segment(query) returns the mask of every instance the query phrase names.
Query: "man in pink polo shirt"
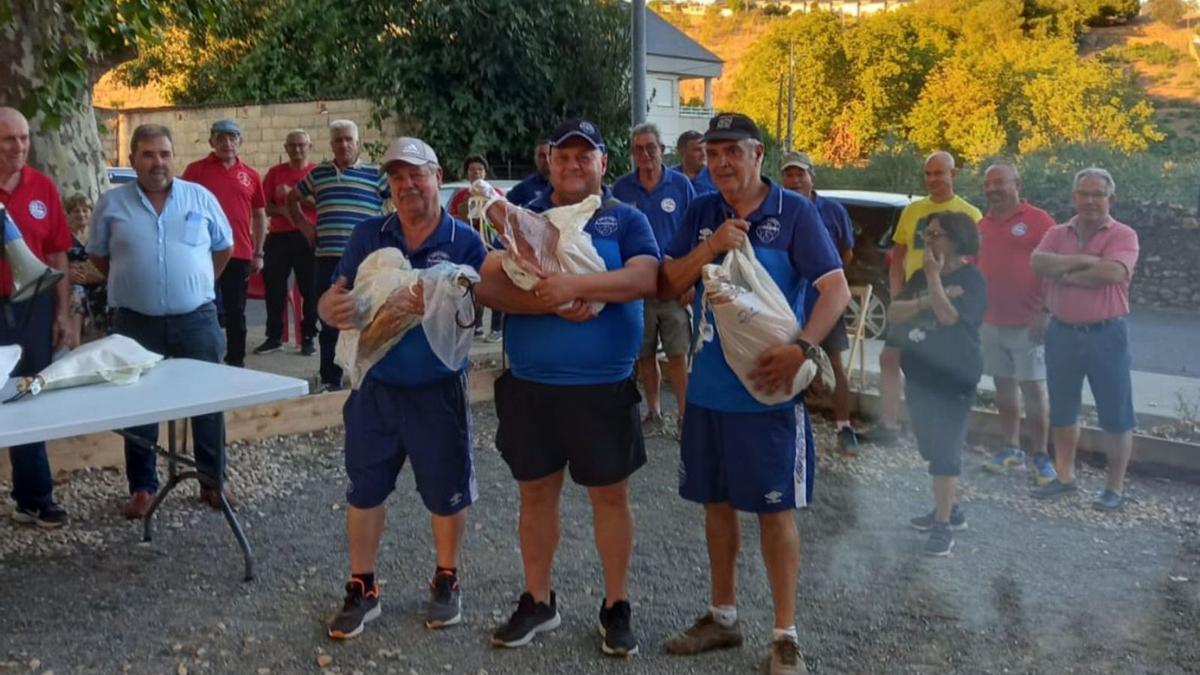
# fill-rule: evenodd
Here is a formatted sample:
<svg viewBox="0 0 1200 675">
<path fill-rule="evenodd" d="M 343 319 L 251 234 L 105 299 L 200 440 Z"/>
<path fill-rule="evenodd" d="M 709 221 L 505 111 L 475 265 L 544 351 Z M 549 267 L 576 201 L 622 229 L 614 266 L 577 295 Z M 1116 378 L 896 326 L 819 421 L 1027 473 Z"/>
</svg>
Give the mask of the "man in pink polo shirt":
<svg viewBox="0 0 1200 675">
<path fill-rule="evenodd" d="M 978 223 L 981 245 L 978 262 L 987 284 L 987 307 L 981 332 L 984 372 L 994 379 L 1004 445 L 983 468 L 998 473 L 1026 467 L 1026 454 L 1021 449 L 1021 400 L 1023 396 L 1026 412 L 1026 431 L 1029 437 L 1033 479 L 1040 485 L 1048 484 L 1057 477 L 1047 451 L 1049 431 L 1043 339 L 1048 318 L 1043 312 L 1043 281 L 1032 269 L 1029 258 L 1045 234 L 1055 223 L 1050 215 L 1020 198 L 1021 181 L 1016 167 L 1005 161 L 988 166 L 984 174 L 984 190 L 989 210 Z"/>
<path fill-rule="evenodd" d="M 1072 199 L 1077 215 L 1066 223 L 1050 229 L 1031 257 L 1033 270 L 1047 281 L 1046 303 L 1053 318 L 1046 332 L 1046 360 L 1051 420 L 1058 478 L 1035 491 L 1035 497 L 1050 499 L 1075 493 L 1074 460 L 1079 437 L 1078 421 L 1083 381 L 1086 376 L 1094 398 L 1101 429 L 1105 432 L 1108 458 L 1107 489 L 1092 503 L 1097 510 L 1114 511 L 1123 505 L 1123 480 L 1132 450 L 1132 430 L 1136 423 L 1132 401 L 1131 364 L 1127 327 L 1123 317 L 1129 313 L 1128 291 L 1140 248 L 1135 230 L 1111 218 L 1110 209 L 1115 193 L 1115 181 L 1105 169 L 1087 168 L 1075 174 Z"/>
<path fill-rule="evenodd" d="M 188 165 L 181 177 L 204 186 L 213 193 L 232 227 L 234 238 L 234 253 L 217 282 L 225 319 L 226 343 L 225 363 L 243 368 L 246 346 L 245 307 L 248 281 L 251 274 L 262 269 L 266 231 L 266 202 L 259 174 L 237 156 L 241 141 L 241 129 L 232 119 L 221 119 L 211 126 L 209 143 L 213 150 L 208 156 Z"/>
</svg>

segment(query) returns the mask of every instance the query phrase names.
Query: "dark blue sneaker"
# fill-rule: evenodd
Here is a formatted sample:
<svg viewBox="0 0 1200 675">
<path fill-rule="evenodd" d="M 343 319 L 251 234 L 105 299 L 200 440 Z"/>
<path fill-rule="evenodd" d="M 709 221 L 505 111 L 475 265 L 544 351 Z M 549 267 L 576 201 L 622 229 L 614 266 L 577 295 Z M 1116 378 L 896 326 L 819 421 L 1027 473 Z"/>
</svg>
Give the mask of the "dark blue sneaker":
<svg viewBox="0 0 1200 675">
<path fill-rule="evenodd" d="M 1074 481 L 1068 482 L 1063 482 L 1057 478 L 1051 482 L 1032 491 L 1032 496 L 1039 499 L 1057 499 L 1077 493 L 1078 489 Z"/>
<path fill-rule="evenodd" d="M 1123 495 L 1106 488 L 1092 504 L 1093 509 L 1101 511 L 1113 512 L 1122 508 L 1125 502 Z"/>
<path fill-rule="evenodd" d="M 47 529 L 54 529 L 62 527 L 68 520 L 67 512 L 55 502 L 51 501 L 42 506 L 17 506 L 12 515 L 14 521 L 21 524 L 34 525 Z"/>
<path fill-rule="evenodd" d="M 1024 470 L 1026 457 L 1024 452 L 1017 448 L 1007 447 L 994 454 L 990 460 L 983 465 L 984 470 L 994 473 L 1001 474 L 1008 472 L 1010 470 Z"/>
<path fill-rule="evenodd" d="M 599 632 L 603 639 L 602 646 L 603 653 L 613 656 L 632 656 L 638 653 L 639 647 L 631 627 L 631 606 L 627 601 L 623 600 L 616 602 L 610 607 L 605 607 L 606 599 L 602 604 L 599 615 Z"/>
<path fill-rule="evenodd" d="M 1038 486 L 1045 486 L 1057 479 L 1057 473 L 1049 456 L 1045 453 L 1038 453 L 1033 455 L 1030 470 L 1031 475 Z"/>
</svg>

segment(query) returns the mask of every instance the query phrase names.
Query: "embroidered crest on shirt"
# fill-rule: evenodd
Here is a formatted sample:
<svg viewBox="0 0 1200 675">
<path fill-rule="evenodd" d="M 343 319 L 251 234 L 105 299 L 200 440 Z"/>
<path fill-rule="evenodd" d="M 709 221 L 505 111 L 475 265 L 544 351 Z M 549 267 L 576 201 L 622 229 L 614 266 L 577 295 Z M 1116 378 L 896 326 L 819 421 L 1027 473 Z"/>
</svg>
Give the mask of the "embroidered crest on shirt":
<svg viewBox="0 0 1200 675">
<path fill-rule="evenodd" d="M 602 236 L 609 236 L 616 232 L 618 228 L 618 220 L 613 216 L 606 215 L 598 218 L 594 221 L 593 226 L 596 233 Z"/>
<path fill-rule="evenodd" d="M 1016 237 L 1020 237 L 1025 235 L 1028 229 L 1026 224 L 1022 222 L 1018 222 L 1012 226 L 1011 231 L 1012 235 Z"/>
<path fill-rule="evenodd" d="M 703 242 L 709 238 L 713 234 L 713 230 L 710 228 L 703 228 L 699 230 L 699 241 Z"/>
<path fill-rule="evenodd" d="M 673 198 L 667 197 L 662 200 L 660 204 L 662 210 L 666 213 L 673 213 L 676 209 L 676 203 Z"/>
<path fill-rule="evenodd" d="M 43 201 L 35 199 L 29 203 L 28 209 L 31 216 L 38 220 L 43 220 L 47 216 L 48 210 L 46 205 Z"/>
<path fill-rule="evenodd" d="M 781 230 L 781 226 L 778 220 L 773 217 L 769 217 L 760 223 L 755 229 L 755 233 L 759 240 L 765 243 L 770 243 L 777 238 Z"/>
<path fill-rule="evenodd" d="M 248 188 L 251 187 L 251 179 L 248 173 L 244 171 L 239 171 L 237 174 L 237 179 L 241 185 Z"/>
<path fill-rule="evenodd" d="M 451 261 L 448 253 L 444 251 L 439 250 L 431 253 L 427 256 L 427 260 L 430 265 L 438 264 L 438 263 Z"/>
</svg>

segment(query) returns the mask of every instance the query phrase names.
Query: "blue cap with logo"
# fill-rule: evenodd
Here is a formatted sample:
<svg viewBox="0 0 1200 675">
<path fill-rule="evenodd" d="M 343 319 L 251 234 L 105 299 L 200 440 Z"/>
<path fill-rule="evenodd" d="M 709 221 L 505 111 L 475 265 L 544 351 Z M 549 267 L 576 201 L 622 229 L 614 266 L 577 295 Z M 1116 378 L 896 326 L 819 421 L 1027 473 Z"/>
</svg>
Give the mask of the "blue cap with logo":
<svg viewBox="0 0 1200 675">
<path fill-rule="evenodd" d="M 710 119 L 707 131 L 703 137 L 703 141 L 737 141 L 748 139 L 762 140 L 759 129 L 752 119 L 745 115 L 738 113 L 720 113 Z"/>
<path fill-rule="evenodd" d="M 582 118 L 568 119 L 560 124 L 550 134 L 549 141 L 550 147 L 557 147 L 572 138 L 580 138 L 586 141 L 596 149 L 606 152 L 606 146 L 599 129 L 594 123 Z"/>
</svg>

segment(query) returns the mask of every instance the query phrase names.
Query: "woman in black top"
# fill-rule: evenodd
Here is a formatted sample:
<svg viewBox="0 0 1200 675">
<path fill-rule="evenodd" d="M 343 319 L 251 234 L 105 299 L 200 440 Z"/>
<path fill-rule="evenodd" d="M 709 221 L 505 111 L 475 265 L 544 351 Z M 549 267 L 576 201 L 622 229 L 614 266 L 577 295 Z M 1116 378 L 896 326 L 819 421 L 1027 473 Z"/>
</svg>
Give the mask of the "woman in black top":
<svg viewBox="0 0 1200 675">
<path fill-rule="evenodd" d="M 107 334 L 106 277 L 88 259 L 86 250 L 88 227 L 93 207 L 91 200 L 85 195 L 75 194 L 63 202 L 72 236 L 72 245 L 68 252 L 69 278 L 72 285 L 72 317 L 75 323 L 75 329 L 83 342 Z"/>
<path fill-rule="evenodd" d="M 952 530 L 966 529 L 966 520 L 955 499 L 957 479 L 961 471 L 961 454 L 967 431 L 967 423 L 982 370 L 979 330 L 986 305 L 986 287 L 982 274 L 966 258 L 978 254 L 979 240 L 975 222 L 964 213 L 946 212 L 931 215 L 924 231 L 925 252 L 923 273 L 915 274 L 888 310 L 889 321 L 897 323 L 902 369 L 905 375 L 905 394 L 913 429 L 920 452 L 929 463 L 929 472 L 933 479 L 934 511 L 911 521 L 916 530 L 932 532 L 924 550 L 930 555 L 947 556 L 954 545 Z"/>
</svg>

